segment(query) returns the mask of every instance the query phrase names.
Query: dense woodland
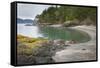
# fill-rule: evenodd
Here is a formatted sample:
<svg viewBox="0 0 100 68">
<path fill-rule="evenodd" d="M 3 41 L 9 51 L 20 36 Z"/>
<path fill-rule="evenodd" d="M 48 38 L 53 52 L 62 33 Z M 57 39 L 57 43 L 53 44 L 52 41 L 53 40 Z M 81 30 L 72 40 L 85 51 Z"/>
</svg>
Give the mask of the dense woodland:
<svg viewBox="0 0 100 68">
<path fill-rule="evenodd" d="M 86 7 L 72 6 L 63 6 L 55 5 L 57 6 L 52 6 L 47 9 L 45 9 L 42 13 L 42 14 L 36 16 L 36 18 L 40 19 L 38 20 L 40 23 L 53 24 L 60 24 L 69 25 L 67 26 L 72 25 L 84 25 L 82 24 L 91 25 L 89 24 L 95 25 L 96 23 L 96 7 Z M 68 22 L 69 21 L 71 22 Z"/>
</svg>

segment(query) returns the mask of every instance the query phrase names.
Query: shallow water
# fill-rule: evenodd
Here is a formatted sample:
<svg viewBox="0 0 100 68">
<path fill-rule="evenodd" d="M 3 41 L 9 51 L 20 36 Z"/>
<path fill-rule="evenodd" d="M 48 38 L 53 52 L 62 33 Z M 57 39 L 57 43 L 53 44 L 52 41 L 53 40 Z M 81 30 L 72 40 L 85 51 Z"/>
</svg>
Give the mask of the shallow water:
<svg viewBox="0 0 100 68">
<path fill-rule="evenodd" d="M 87 33 L 80 31 L 72 29 L 66 28 L 61 28 L 55 27 L 57 28 L 52 27 L 48 27 L 44 26 L 46 27 L 31 26 L 27 26 L 24 24 L 17 24 L 17 34 L 19 34 L 30 37 L 39 38 L 37 37 L 42 37 L 50 39 L 57 39 L 70 40 L 75 40 L 79 42 L 85 42 L 90 40 L 90 38 Z"/>
</svg>

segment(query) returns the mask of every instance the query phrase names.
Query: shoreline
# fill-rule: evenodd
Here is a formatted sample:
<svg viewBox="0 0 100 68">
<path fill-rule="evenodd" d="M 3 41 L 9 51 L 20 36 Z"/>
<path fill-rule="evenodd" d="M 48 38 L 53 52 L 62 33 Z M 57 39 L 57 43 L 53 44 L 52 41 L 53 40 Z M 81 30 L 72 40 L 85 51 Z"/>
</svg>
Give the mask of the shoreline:
<svg viewBox="0 0 100 68">
<path fill-rule="evenodd" d="M 49 46 L 49 45 L 53 44 L 52 40 L 50 44 L 50 42 L 46 43 L 48 42 L 40 43 L 39 41 L 39 44 L 38 42 L 39 46 L 41 45 L 43 46 L 42 50 L 41 47 L 40 50 L 37 50 L 36 54 L 39 55 L 37 54 L 41 55 L 39 54 L 44 55 L 49 55 L 50 58 L 46 58 L 46 60 L 44 56 L 44 58 L 40 56 L 41 57 L 33 56 L 35 55 L 31 56 L 30 57 L 36 57 L 31 61 L 38 61 L 35 63 L 39 63 L 43 61 L 44 62 L 49 62 L 47 61 L 52 62 L 66 62 L 79 61 L 94 60 L 96 60 L 96 27 L 94 26 L 90 26 L 83 25 L 79 26 L 71 27 L 66 27 L 68 28 L 77 30 L 87 33 L 91 38 L 92 39 L 86 42 L 80 43 L 72 43 L 74 44 L 69 43 L 68 46 L 63 45 L 59 46 L 61 45 Z M 27 41 L 27 44 L 25 47 L 27 51 L 28 48 L 28 50 L 34 49 L 31 47 L 34 47 L 32 46 L 38 43 L 36 43 L 35 42 L 38 41 L 41 39 L 36 40 L 38 39 L 34 38 L 32 38 L 34 39 L 26 37 L 26 40 L 22 38 L 24 37 L 25 39 L 25 36 L 21 36 L 20 35 L 19 40 L 20 40 L 24 42 Z M 20 60 L 20 58 L 22 58 L 27 59 L 27 60 L 26 64 L 28 62 L 28 58 L 29 56 L 27 56 L 27 54 L 30 55 L 31 55 L 31 53 L 35 52 L 32 50 L 32 52 L 28 53 L 26 52 L 28 51 L 25 52 L 24 50 L 24 53 L 26 53 L 25 55 L 25 56 L 19 55 L 19 59 Z M 19 42 L 18 42 L 19 44 L 17 45 L 23 45 L 23 46 L 22 48 L 25 46 Z M 62 27 L 62 26 L 55 25 L 57 26 L 57 28 Z M 24 63 L 24 60 L 22 60 L 20 61 L 18 61 Z M 21 51 L 20 53 L 20 50 L 22 50 L 21 48 L 19 51 L 19 53 L 19 54 L 22 53 Z M 32 44 L 32 40 L 34 40 L 36 41 L 34 42 Z M 30 48 L 27 46 L 27 45 L 30 45 Z M 53 25 L 54 28 L 56 26 L 54 25 Z M 48 45 L 46 48 L 45 45 Z M 40 53 L 43 52 L 44 52 L 44 54 Z M 30 63 L 32 62 L 30 61 L 29 61 Z M 29 40 L 28 42 L 27 39 Z M 31 41 L 31 45 L 30 43 Z M 27 47 L 28 47 L 27 49 L 26 47 Z M 49 48 L 49 52 L 48 50 Z M 52 60 L 54 61 L 51 61 Z"/>
<path fill-rule="evenodd" d="M 94 60 L 96 60 L 96 27 L 94 26 L 90 26 L 82 25 L 82 26 L 68 27 L 69 28 L 79 30 L 87 33 L 91 38 L 91 40 L 87 42 L 74 44 L 70 44 L 70 46 L 65 48 L 66 49 L 56 52 L 56 54 L 52 57 L 55 61 L 56 62 L 64 62 L 79 61 Z"/>
</svg>

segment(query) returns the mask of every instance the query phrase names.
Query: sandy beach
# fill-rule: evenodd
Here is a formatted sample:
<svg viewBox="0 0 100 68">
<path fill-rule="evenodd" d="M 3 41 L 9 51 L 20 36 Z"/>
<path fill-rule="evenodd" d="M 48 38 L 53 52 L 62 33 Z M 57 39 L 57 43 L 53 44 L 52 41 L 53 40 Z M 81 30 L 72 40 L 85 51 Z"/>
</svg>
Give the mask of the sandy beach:
<svg viewBox="0 0 100 68">
<path fill-rule="evenodd" d="M 88 26 L 84 25 L 82 26 L 68 27 L 70 28 L 82 31 L 87 33 L 91 38 L 91 40 L 88 40 L 90 41 L 84 43 L 70 44 L 71 45 L 67 47 L 63 50 L 56 52 L 56 54 L 52 57 L 54 61 L 55 59 L 55 62 L 64 62 L 79 61 L 85 61 L 92 60 L 96 60 L 96 27 L 94 26 Z"/>
</svg>

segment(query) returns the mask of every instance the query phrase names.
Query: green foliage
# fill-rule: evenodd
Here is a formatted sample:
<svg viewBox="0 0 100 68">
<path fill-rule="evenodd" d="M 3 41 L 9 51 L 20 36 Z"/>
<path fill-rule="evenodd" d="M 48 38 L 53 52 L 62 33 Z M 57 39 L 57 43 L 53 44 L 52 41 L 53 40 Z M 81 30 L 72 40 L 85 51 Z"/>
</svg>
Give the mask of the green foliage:
<svg viewBox="0 0 100 68">
<path fill-rule="evenodd" d="M 96 8 L 94 7 L 85 7 L 71 6 L 59 6 L 59 8 L 57 4 L 56 7 L 52 7 L 54 6 L 47 8 L 49 9 L 44 10 L 41 15 L 38 15 L 35 17 L 39 18 L 39 22 L 42 23 L 49 23 L 54 24 L 59 23 L 63 23 L 70 20 L 71 21 L 75 19 L 79 20 L 80 22 L 86 19 L 86 18 L 90 18 L 94 23 L 90 23 L 93 24 L 95 24 L 96 20 Z"/>
<path fill-rule="evenodd" d="M 30 38 L 25 36 L 19 35 L 17 37 L 17 43 L 18 41 L 17 47 L 17 51 L 18 55 L 27 55 L 25 56 L 35 55 L 37 53 L 35 51 L 39 48 L 40 48 L 42 43 L 45 42 L 49 41 L 47 39 L 39 38 Z"/>
</svg>

